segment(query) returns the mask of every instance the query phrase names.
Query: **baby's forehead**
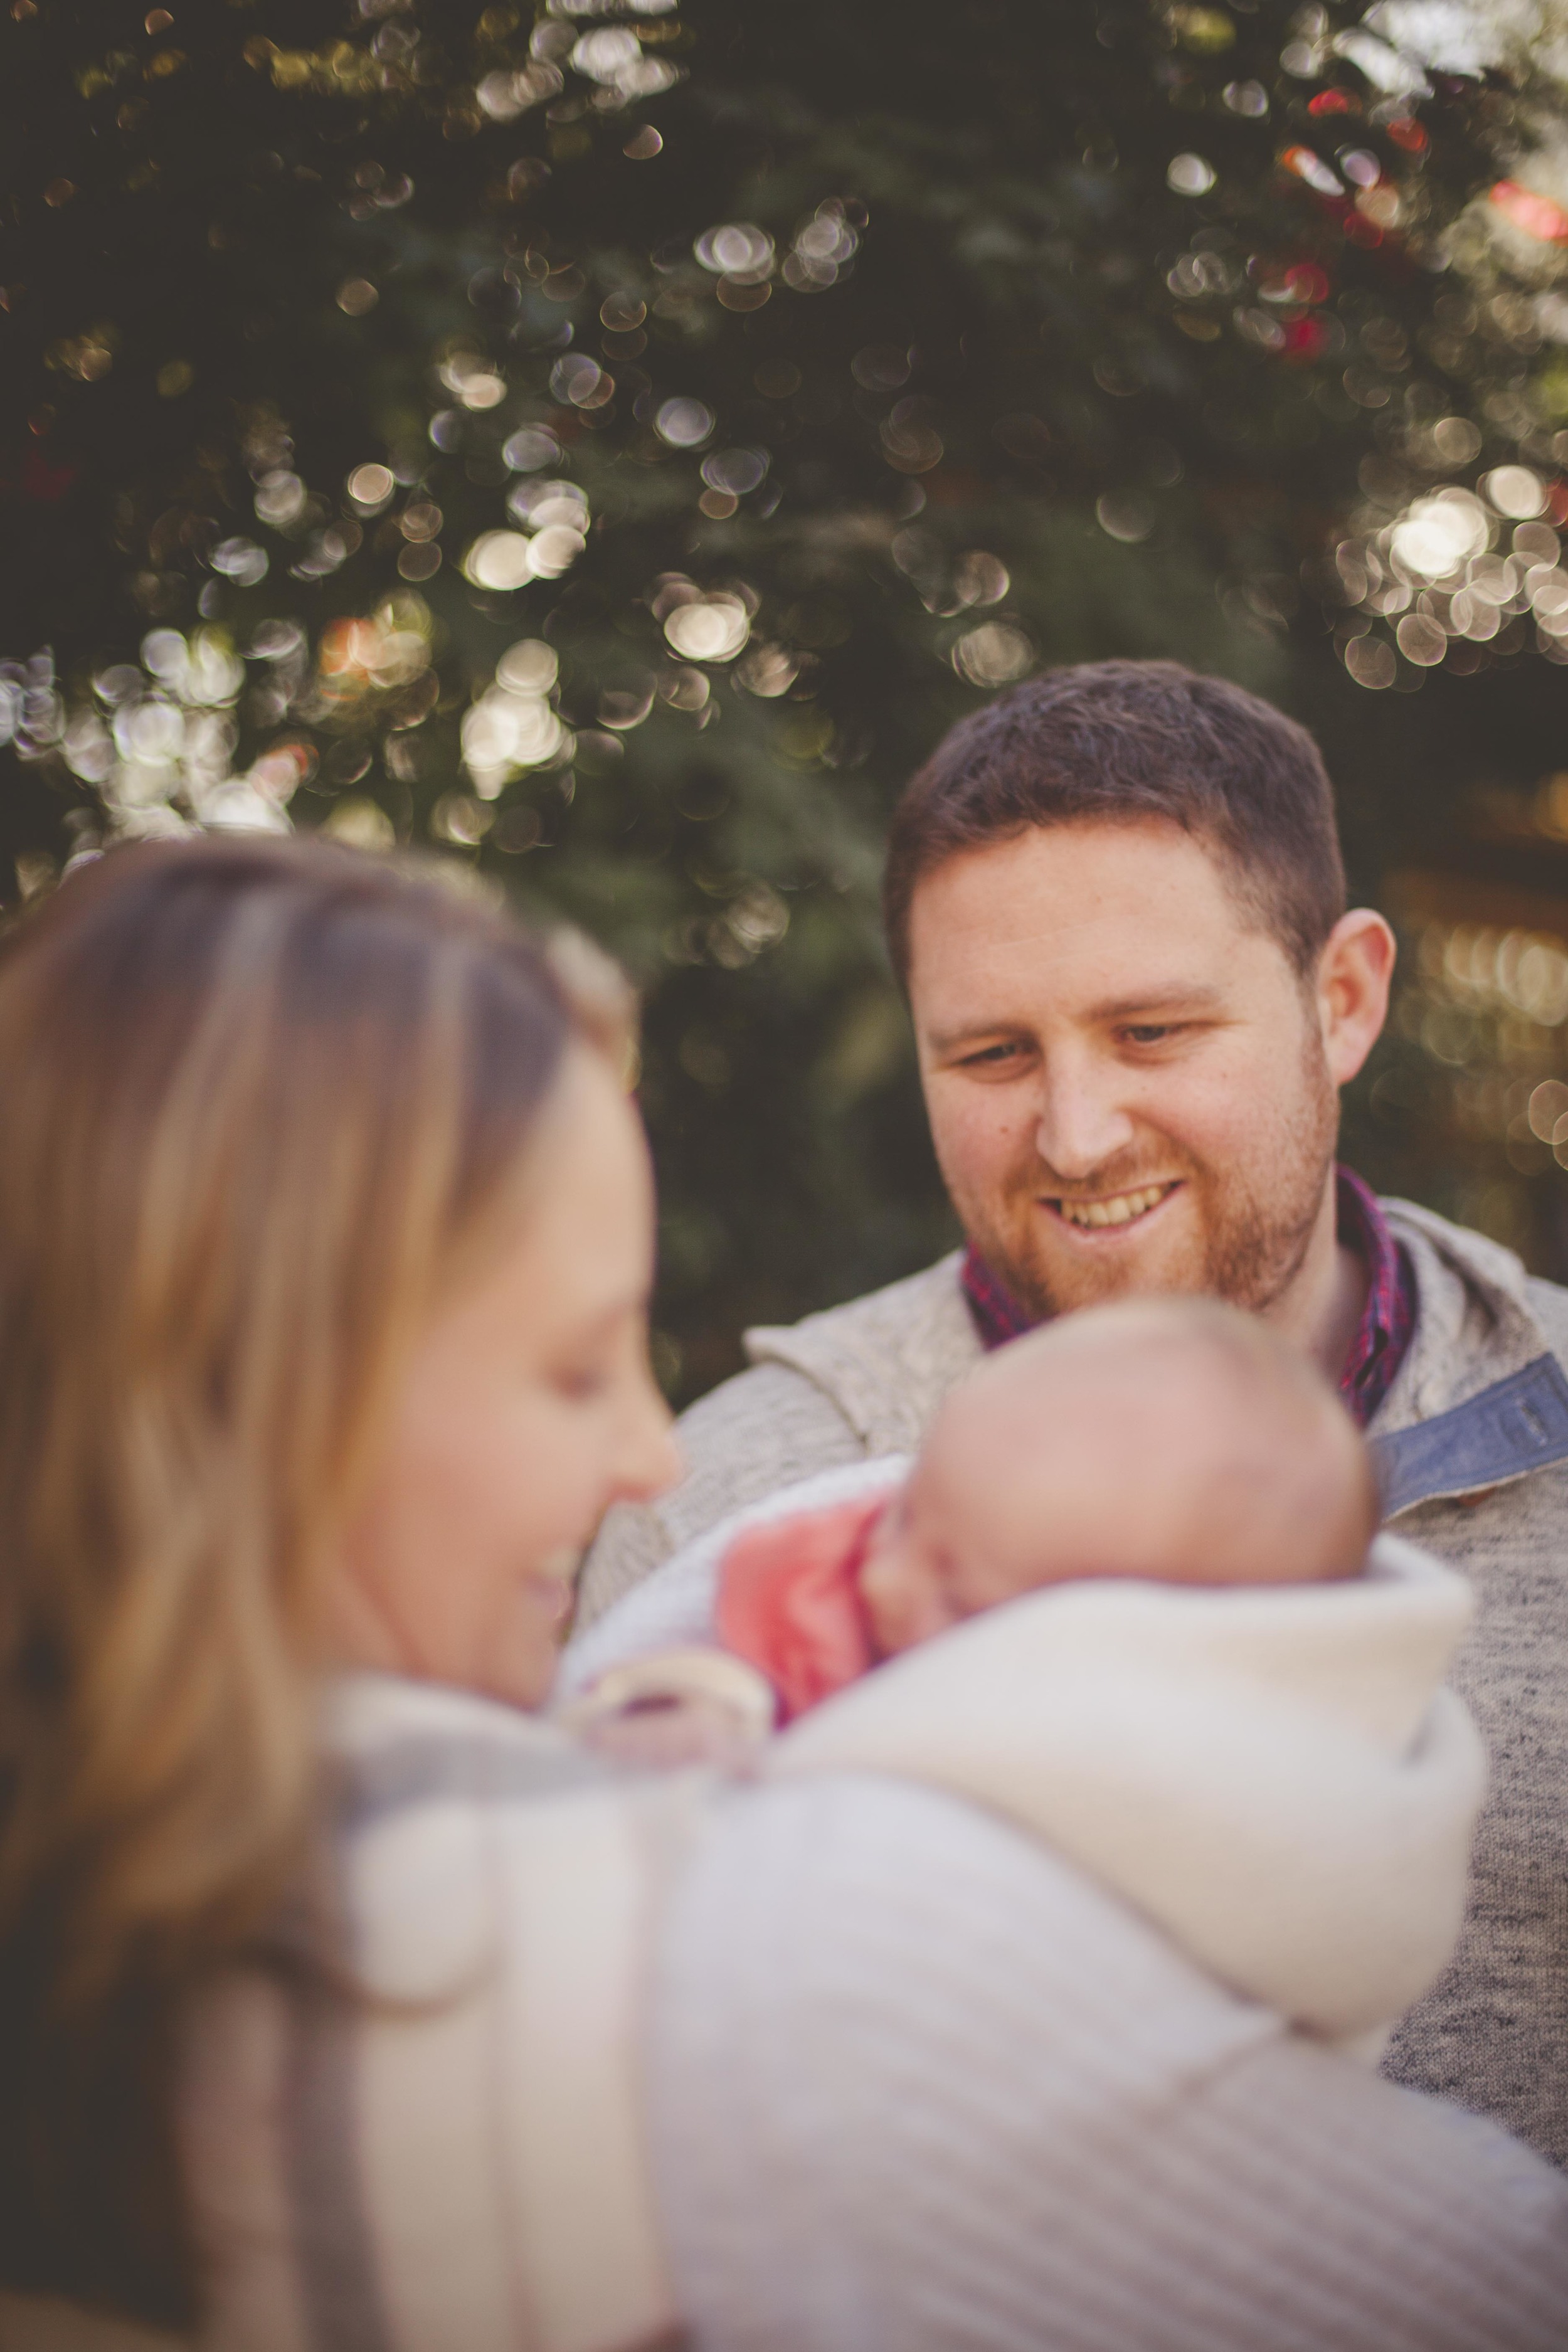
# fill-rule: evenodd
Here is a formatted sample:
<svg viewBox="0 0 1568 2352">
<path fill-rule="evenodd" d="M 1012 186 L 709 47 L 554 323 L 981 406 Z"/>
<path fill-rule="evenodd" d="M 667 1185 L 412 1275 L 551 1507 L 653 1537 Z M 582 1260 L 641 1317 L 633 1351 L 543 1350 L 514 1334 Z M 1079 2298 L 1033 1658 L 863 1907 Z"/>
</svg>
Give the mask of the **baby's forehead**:
<svg viewBox="0 0 1568 2352">
<path fill-rule="evenodd" d="M 1181 1396 L 1194 1382 L 1208 1388 L 1246 1384 L 1261 1370 L 1272 1371 L 1209 1333 L 1184 1331 L 1158 1324 L 1142 1331 L 1134 1322 L 1109 1331 L 1089 1327 L 1079 1335 L 1069 1321 L 1040 1336 L 1043 1345 L 1016 1344 L 996 1350 L 973 1384 L 973 1404 L 977 1412 L 993 1412 L 1045 1402 L 1067 1407 L 1080 1397 L 1112 1392 Z"/>
<path fill-rule="evenodd" d="M 1097 1368 L 1086 1379 L 1084 1367 L 1060 1360 L 1008 1371 L 1005 1377 L 969 1385 L 951 1396 L 931 1425 L 912 1485 L 918 1492 L 923 1472 L 942 1489 L 993 1492 L 1003 1479 L 1010 1486 L 1028 1466 L 1051 1465 L 1054 1475 L 1069 1475 L 1073 1465 L 1093 1472 L 1125 1442 L 1131 1426 L 1175 1430 L 1186 1424 L 1194 1391 L 1190 1385 L 1163 1384 L 1154 1367 L 1120 1362 Z"/>
<path fill-rule="evenodd" d="M 1110 1329 L 1088 1321 L 1080 1336 L 1069 1324 L 1051 1328 L 1048 1344 L 1017 1342 L 996 1352 L 975 1377 L 952 1394 L 932 1429 L 931 1444 L 945 1466 L 961 1454 L 973 1460 L 1027 1439 L 1061 1438 L 1060 1454 L 1097 1458 L 1106 1446 L 1124 1452 L 1132 1426 L 1145 1444 L 1190 1442 L 1195 1427 L 1224 1427 L 1231 1433 L 1288 1430 L 1298 1443 L 1321 1418 L 1321 1402 L 1305 1369 L 1294 1367 L 1269 1340 L 1228 1329 L 1190 1328 L 1152 1316 L 1144 1326 L 1131 1313 Z"/>
</svg>

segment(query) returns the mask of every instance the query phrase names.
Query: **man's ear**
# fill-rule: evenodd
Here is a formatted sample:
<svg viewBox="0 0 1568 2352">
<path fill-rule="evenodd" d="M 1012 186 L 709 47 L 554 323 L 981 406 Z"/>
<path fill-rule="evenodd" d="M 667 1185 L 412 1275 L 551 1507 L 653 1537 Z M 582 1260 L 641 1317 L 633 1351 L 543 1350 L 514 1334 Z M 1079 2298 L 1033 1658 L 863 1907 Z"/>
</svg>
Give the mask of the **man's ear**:
<svg viewBox="0 0 1568 2352">
<path fill-rule="evenodd" d="M 1359 908 L 1343 915 L 1330 935 L 1318 961 L 1315 992 L 1326 1060 L 1333 1084 L 1341 1087 L 1359 1072 L 1384 1024 L 1396 952 L 1394 937 L 1385 919 L 1372 909 Z"/>
</svg>

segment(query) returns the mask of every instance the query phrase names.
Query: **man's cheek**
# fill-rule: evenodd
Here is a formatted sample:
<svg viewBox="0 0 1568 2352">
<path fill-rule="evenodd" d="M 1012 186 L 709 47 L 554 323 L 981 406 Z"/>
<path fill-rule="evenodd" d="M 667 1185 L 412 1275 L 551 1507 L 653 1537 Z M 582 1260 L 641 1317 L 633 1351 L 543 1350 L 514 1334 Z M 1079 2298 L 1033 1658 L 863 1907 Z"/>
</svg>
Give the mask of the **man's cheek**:
<svg viewBox="0 0 1568 2352">
<path fill-rule="evenodd" d="M 940 1165 L 950 1179 L 971 1187 L 990 1185 L 1033 1159 L 1033 1123 L 1020 1109 L 982 1100 L 978 1102 L 944 1103 L 934 1098 L 929 1105 L 933 1139 Z"/>
<path fill-rule="evenodd" d="M 1211 1138 L 1218 1146 L 1255 1129 L 1279 1097 L 1287 1070 L 1293 1075 L 1295 1064 L 1288 1058 L 1269 1055 L 1262 1041 L 1250 1038 L 1220 1040 L 1189 1064 L 1162 1093 L 1160 1109 L 1175 1129 L 1199 1143 Z"/>
</svg>

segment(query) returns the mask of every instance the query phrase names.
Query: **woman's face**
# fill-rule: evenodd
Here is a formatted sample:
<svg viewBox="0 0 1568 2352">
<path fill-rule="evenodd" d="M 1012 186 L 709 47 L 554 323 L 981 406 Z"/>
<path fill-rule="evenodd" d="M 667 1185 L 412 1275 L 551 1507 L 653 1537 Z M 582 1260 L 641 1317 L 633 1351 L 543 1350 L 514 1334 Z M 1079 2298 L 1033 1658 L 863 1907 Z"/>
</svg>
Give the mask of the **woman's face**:
<svg viewBox="0 0 1568 2352">
<path fill-rule="evenodd" d="M 440 1307 L 408 1367 L 368 1491 L 346 1534 L 334 1601 L 337 1654 L 342 1662 L 448 1683 L 528 1707 L 542 1703 L 552 1681 L 556 1640 L 578 1559 L 609 1504 L 656 1496 L 679 1475 L 669 1415 L 647 1366 L 646 1321 L 653 1257 L 653 1193 L 646 1145 L 635 1113 L 599 1058 L 579 1049 L 570 1057 L 541 1134 L 526 1212 L 490 1261 Z"/>
</svg>

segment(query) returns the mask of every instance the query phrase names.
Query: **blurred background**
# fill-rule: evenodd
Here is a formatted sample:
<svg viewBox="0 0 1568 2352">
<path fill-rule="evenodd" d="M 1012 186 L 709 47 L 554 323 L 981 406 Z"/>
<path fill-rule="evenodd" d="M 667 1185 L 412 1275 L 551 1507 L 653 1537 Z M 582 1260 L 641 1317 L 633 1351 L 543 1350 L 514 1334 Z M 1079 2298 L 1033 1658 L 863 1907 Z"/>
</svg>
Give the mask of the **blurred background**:
<svg viewBox="0 0 1568 2352">
<path fill-rule="evenodd" d="M 318 827 L 369 847 L 419 844 L 465 886 L 581 924 L 624 959 L 647 998 L 643 1093 L 664 1189 L 659 1374 L 682 1401 L 735 1368 L 744 1323 L 789 1318 L 924 1264 L 951 1240 L 875 906 L 884 823 L 901 782 L 950 721 L 1040 667 L 1110 655 L 1168 656 L 1242 679 L 1314 728 L 1336 780 L 1355 892 L 1391 913 L 1404 943 L 1394 1019 L 1350 1108 L 1347 1155 L 1375 1181 L 1495 1234 L 1540 1270 L 1568 1277 L 1568 0 L 1386 0 L 1372 8 L 1034 0 L 198 0 L 142 13 L 115 0 L 3 0 L 9 200 L 0 222 L 0 887 L 15 908 L 107 839 L 226 824 Z"/>
</svg>

